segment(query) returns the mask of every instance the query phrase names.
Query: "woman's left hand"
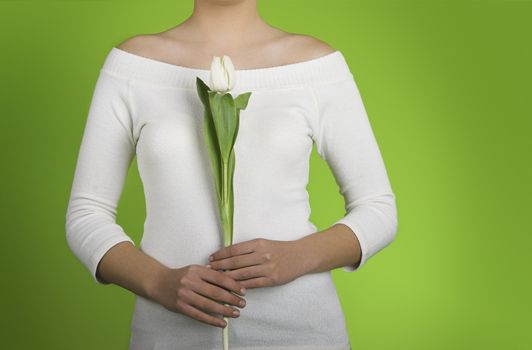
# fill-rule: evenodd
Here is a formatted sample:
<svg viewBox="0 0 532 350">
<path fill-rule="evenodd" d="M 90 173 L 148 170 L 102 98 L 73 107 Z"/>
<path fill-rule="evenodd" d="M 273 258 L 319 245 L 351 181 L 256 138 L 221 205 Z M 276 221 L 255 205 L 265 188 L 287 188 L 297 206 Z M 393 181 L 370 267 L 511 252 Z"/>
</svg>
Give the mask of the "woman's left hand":
<svg viewBox="0 0 532 350">
<path fill-rule="evenodd" d="M 266 287 L 285 284 L 297 278 L 306 273 L 303 264 L 303 259 L 297 241 L 286 241 L 272 240 L 260 238 L 237 243 L 223 248 L 212 254 L 213 260 L 209 262 L 210 267 L 216 270 L 222 270 L 236 280 L 240 281 L 246 288 L 250 289 L 260 287 Z"/>
</svg>

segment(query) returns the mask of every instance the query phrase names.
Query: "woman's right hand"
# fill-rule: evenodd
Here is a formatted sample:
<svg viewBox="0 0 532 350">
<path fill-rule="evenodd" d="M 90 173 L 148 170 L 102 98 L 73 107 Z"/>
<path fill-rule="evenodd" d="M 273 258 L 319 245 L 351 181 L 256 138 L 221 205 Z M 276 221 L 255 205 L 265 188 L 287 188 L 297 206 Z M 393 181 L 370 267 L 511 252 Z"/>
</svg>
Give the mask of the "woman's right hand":
<svg viewBox="0 0 532 350">
<path fill-rule="evenodd" d="M 181 313 L 204 323 L 222 328 L 226 327 L 226 322 L 222 319 L 211 314 L 221 314 L 227 317 L 239 317 L 232 312 L 237 308 L 225 306 L 224 303 L 241 307 L 245 307 L 245 299 L 233 294 L 232 292 L 242 295 L 246 295 L 241 291 L 242 285 L 222 271 L 215 270 L 202 265 L 194 264 L 178 268 L 163 267 L 154 279 L 149 295 L 151 299 L 162 305 L 168 310 Z"/>
</svg>

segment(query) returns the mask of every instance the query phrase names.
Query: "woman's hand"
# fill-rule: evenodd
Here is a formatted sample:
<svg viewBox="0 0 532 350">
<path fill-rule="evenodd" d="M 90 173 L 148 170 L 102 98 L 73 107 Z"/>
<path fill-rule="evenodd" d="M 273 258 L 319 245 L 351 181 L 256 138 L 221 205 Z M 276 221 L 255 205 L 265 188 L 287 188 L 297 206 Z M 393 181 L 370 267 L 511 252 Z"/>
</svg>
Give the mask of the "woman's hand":
<svg viewBox="0 0 532 350">
<path fill-rule="evenodd" d="M 239 316 L 232 313 L 236 308 L 223 305 L 225 303 L 241 307 L 245 307 L 245 300 L 232 292 L 245 295 L 240 289 L 244 286 L 225 273 L 208 268 L 202 265 L 195 264 L 175 269 L 164 267 L 153 279 L 153 284 L 150 288 L 149 297 L 171 311 L 178 312 L 210 325 L 223 328 L 227 325 L 223 319 L 213 316 L 213 313 L 235 318 Z"/>
<path fill-rule="evenodd" d="M 213 259 L 209 264 L 213 270 L 221 270 L 230 277 L 237 281 L 246 288 L 250 289 L 260 287 L 266 287 L 285 284 L 297 278 L 306 273 L 297 241 L 286 241 L 272 240 L 260 238 L 238 243 L 225 247 L 212 254 Z"/>
</svg>

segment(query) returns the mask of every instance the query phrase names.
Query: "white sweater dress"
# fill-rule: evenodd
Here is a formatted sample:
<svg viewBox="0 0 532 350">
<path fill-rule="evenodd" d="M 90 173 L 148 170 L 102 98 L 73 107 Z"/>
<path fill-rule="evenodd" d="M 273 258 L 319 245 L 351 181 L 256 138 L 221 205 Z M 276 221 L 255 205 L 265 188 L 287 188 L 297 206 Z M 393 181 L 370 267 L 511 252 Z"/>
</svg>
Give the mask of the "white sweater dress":
<svg viewBox="0 0 532 350">
<path fill-rule="evenodd" d="M 223 236 L 219 225 L 215 189 L 202 133 L 203 107 L 196 91 L 196 76 L 208 84 L 210 71 L 180 66 L 148 58 L 113 47 L 108 53 L 101 69 L 93 94 L 78 157 L 66 215 L 66 239 L 72 252 L 90 272 L 96 283 L 105 284 L 95 276 L 97 265 L 104 254 L 117 243 L 125 241 L 134 242 L 116 221 L 116 209 L 132 158 L 136 156 L 145 195 L 147 213 L 139 249 L 169 267 L 177 268 L 192 264 L 207 264 L 209 255 L 223 247 Z M 234 244 L 259 237 L 275 240 L 296 240 L 318 230 L 309 219 L 310 210 L 308 192 L 309 158 L 314 142 L 320 158 L 325 160 L 333 173 L 345 202 L 346 214 L 335 222 L 348 225 L 361 243 L 362 259 L 358 268 L 344 265 L 343 270 L 349 272 L 360 270 L 370 258 L 393 240 L 398 227 L 395 200 L 381 155 L 356 84 L 342 53 L 335 51 L 315 59 L 267 68 L 236 70 L 236 86 L 230 93 L 235 97 L 243 92 L 252 92 L 246 110 L 241 110 L 239 133 L 234 147 L 236 162 L 234 177 Z M 262 349 L 299 350 L 345 350 L 350 348 L 344 316 L 330 271 L 308 274 L 281 286 L 249 289 L 245 296 L 247 303 L 238 319 L 230 318 L 229 347 L 234 350 Z M 222 349 L 222 329 L 169 310 L 149 299 L 136 295 L 129 350 Z"/>
</svg>

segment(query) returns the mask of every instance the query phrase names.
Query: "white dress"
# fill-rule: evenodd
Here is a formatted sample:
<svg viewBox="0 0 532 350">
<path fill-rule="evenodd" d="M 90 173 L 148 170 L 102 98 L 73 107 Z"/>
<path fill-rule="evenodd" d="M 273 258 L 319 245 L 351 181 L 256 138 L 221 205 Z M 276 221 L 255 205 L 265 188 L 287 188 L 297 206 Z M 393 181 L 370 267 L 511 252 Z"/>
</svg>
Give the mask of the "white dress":
<svg viewBox="0 0 532 350">
<path fill-rule="evenodd" d="M 209 161 L 202 134 L 203 107 L 196 91 L 196 76 L 209 85 L 209 71 L 179 66 L 137 55 L 113 47 L 106 57 L 95 88 L 78 157 L 66 218 L 66 236 L 70 248 L 92 275 L 95 282 L 100 283 L 95 274 L 98 262 L 111 247 L 120 242 L 133 241 L 115 220 L 117 206 L 131 161 L 135 155 L 144 188 L 147 214 L 140 249 L 166 266 L 176 268 L 191 264 L 207 264 L 209 255 L 223 246 Z M 280 66 L 236 71 L 236 86 L 231 92 L 233 96 L 252 91 L 246 110 L 240 111 L 240 127 L 235 146 L 236 166 L 234 176 L 234 243 L 261 237 L 274 240 L 295 240 L 318 230 L 309 219 L 310 209 L 307 190 L 310 154 L 314 143 L 319 155 L 330 167 L 345 199 L 346 214 L 335 222 L 347 225 L 357 236 L 362 248 L 362 259 L 358 268 L 343 266 L 345 272 L 358 271 L 368 259 L 393 241 L 397 228 L 395 200 L 381 155 L 354 79 L 341 52 L 336 51 L 318 58 Z M 345 321 L 330 271 L 308 274 L 282 286 L 248 289 L 245 297 L 247 304 L 237 319 L 230 318 L 229 349 L 345 350 L 350 348 Z M 137 295 L 131 326 L 130 350 L 222 349 L 222 329 L 169 310 L 151 300 Z"/>
</svg>

